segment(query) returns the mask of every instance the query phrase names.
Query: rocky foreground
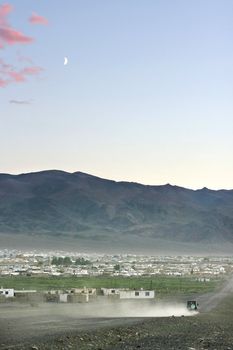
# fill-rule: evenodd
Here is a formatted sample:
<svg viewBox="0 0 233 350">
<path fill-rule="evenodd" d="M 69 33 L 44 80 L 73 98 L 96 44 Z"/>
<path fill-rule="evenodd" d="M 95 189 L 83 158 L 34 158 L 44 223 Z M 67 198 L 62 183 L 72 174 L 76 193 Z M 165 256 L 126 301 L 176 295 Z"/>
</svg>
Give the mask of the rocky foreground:
<svg viewBox="0 0 233 350">
<path fill-rule="evenodd" d="M 90 349 L 97 350 L 131 350 L 136 349 L 161 350 L 174 349 L 199 350 L 203 349 L 228 350 L 233 349 L 233 295 L 225 299 L 217 308 L 208 313 L 201 313 L 192 317 L 172 317 L 154 318 L 138 320 L 133 324 L 127 324 L 123 326 L 113 326 L 109 325 L 100 328 L 87 331 L 65 331 L 51 337 L 33 338 L 27 342 L 15 345 L 7 345 L 1 344 L 1 349 L 32 349 L 36 350 L 59 349 L 73 349 L 86 350 Z"/>
</svg>

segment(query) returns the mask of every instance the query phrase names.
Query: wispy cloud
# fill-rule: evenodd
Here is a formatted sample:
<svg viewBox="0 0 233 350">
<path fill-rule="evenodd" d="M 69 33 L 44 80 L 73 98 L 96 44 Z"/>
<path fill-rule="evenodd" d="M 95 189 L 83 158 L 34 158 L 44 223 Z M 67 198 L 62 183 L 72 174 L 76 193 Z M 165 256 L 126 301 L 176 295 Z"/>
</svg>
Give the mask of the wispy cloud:
<svg viewBox="0 0 233 350">
<path fill-rule="evenodd" d="M 35 13 L 33 13 L 29 19 L 29 21 L 31 24 L 38 25 L 46 25 L 48 24 L 48 20 L 46 18 Z"/>
<path fill-rule="evenodd" d="M 32 101 L 30 100 L 15 100 L 13 99 L 9 101 L 10 104 L 21 105 L 28 105 L 32 104 Z"/>
<path fill-rule="evenodd" d="M 21 32 L 15 29 L 9 24 L 7 20 L 7 16 L 12 12 L 13 8 L 10 4 L 4 4 L 0 6 L 0 48 L 2 48 L 7 45 L 22 44 L 26 44 L 31 43 L 34 39 L 31 37 L 25 35 Z"/>
<path fill-rule="evenodd" d="M 27 81 L 27 76 L 37 75 L 43 71 L 43 68 L 36 66 L 27 66 L 17 70 L 13 65 L 6 63 L 1 59 L 0 60 L 0 87 L 4 87 L 12 83 L 21 83 Z"/>
<path fill-rule="evenodd" d="M 22 55 L 20 50 L 18 50 L 17 53 L 17 58 L 18 62 L 23 63 L 28 63 L 32 65 L 33 64 L 34 64 L 32 59 L 29 57 Z"/>
</svg>

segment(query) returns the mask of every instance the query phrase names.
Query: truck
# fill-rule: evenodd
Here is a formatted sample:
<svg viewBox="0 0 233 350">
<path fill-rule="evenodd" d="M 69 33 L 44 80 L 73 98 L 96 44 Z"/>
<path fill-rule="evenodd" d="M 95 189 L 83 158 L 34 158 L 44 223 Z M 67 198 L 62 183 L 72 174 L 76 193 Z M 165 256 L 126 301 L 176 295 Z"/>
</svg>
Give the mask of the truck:
<svg viewBox="0 0 233 350">
<path fill-rule="evenodd" d="M 187 303 L 187 309 L 191 311 L 196 311 L 198 308 L 198 304 L 196 300 L 188 300 Z"/>
</svg>

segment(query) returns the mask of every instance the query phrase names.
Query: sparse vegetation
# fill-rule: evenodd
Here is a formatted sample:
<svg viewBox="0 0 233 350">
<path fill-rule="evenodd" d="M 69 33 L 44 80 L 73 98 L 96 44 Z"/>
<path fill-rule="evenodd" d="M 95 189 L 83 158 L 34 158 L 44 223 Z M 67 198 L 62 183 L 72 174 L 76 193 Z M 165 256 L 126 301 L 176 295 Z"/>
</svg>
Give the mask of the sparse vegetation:
<svg viewBox="0 0 233 350">
<path fill-rule="evenodd" d="M 77 258 L 75 262 L 75 265 L 90 265 L 91 263 L 89 260 L 85 259 L 82 257 L 81 258 Z"/>
<path fill-rule="evenodd" d="M 71 257 L 53 257 L 51 264 L 53 265 L 60 266 L 69 266 L 73 263 L 72 262 L 70 258 Z"/>
<path fill-rule="evenodd" d="M 118 264 L 117 263 L 114 267 L 115 272 L 116 271 L 120 271 L 120 265 Z"/>
</svg>

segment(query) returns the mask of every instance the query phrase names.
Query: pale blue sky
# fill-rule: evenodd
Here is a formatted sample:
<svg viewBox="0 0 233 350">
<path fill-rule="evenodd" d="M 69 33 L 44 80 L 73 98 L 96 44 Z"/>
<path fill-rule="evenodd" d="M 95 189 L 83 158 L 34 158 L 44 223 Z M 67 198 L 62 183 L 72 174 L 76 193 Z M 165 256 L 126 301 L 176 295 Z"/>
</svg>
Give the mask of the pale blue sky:
<svg viewBox="0 0 233 350">
<path fill-rule="evenodd" d="M 192 188 L 208 187 L 215 189 L 233 187 L 233 0 L 160 0 L 52 0 L 46 1 L 8 0 L 15 8 L 8 17 L 11 26 L 36 39 L 33 44 L 7 46 L 0 50 L 0 56 L 6 62 L 17 65 L 17 54 L 31 58 L 35 65 L 45 68 L 41 75 L 29 77 L 28 82 L 10 84 L 0 90 L 0 172 L 17 173 L 49 169 L 60 169 L 70 171 L 82 171 L 106 178 L 139 182 L 153 185 L 169 183 Z M 32 26 L 27 20 L 33 11 L 49 20 L 49 26 Z M 9 100 L 31 100 L 31 105 L 9 104 Z M 69 57 L 68 66 L 63 66 L 63 56 Z"/>
</svg>

